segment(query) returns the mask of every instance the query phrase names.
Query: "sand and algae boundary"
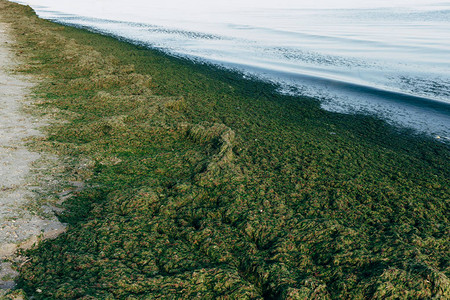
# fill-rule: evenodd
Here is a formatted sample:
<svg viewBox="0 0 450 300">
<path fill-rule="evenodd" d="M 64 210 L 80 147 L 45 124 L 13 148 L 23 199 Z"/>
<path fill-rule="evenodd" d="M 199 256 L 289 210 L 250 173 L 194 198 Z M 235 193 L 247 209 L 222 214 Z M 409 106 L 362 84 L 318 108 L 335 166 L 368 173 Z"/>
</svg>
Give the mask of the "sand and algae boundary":
<svg viewBox="0 0 450 300">
<path fill-rule="evenodd" d="M 39 138 L 41 134 L 38 130 L 45 122 L 41 118 L 37 118 L 30 113 L 26 113 L 29 102 L 29 90 L 33 84 L 31 76 L 22 76 L 18 74 L 13 74 L 12 70 L 19 65 L 10 49 L 14 42 L 9 33 L 8 26 L 0 21 L 0 299 L 15 285 L 14 279 L 18 273 L 10 267 L 14 264 L 23 262 L 24 257 L 14 255 L 17 249 L 24 249 L 29 248 L 39 240 L 55 237 L 64 231 L 64 225 L 58 221 L 52 210 L 58 198 L 55 192 L 60 189 L 63 182 L 58 176 L 58 170 L 62 165 L 57 157 L 51 157 L 30 149 L 26 146 L 27 140 Z"/>
<path fill-rule="evenodd" d="M 242 79 L 239 74 L 168 57 L 163 54 L 92 33 L 39 20 L 29 8 L 1 1 L 3 19 L 10 23 L 18 39 L 17 51 L 27 54 L 28 63 L 20 71 L 40 75 L 45 81 L 36 88 L 36 109 L 60 121 L 48 127 L 48 138 L 35 142 L 34 148 L 74 159 L 73 167 L 82 162 L 89 167 L 81 177 L 87 179 L 85 188 L 66 200 L 60 219 L 69 224 L 65 234 L 26 253 L 31 260 L 20 267 L 20 288 L 37 299 L 116 298 L 140 299 L 167 298 L 244 299 L 417 298 L 448 298 L 450 293 L 449 224 L 449 148 L 430 139 L 409 135 L 371 117 L 343 115 L 322 111 L 315 100 L 277 95 L 272 85 Z"/>
</svg>

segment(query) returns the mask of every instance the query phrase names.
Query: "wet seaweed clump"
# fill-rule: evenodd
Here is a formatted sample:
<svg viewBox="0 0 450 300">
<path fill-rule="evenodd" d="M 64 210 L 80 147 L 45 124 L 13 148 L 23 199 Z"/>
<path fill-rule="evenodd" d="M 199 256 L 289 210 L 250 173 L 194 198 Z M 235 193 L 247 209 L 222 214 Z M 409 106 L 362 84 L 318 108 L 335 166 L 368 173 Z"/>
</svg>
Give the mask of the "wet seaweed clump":
<svg viewBox="0 0 450 300">
<path fill-rule="evenodd" d="M 238 74 L 169 57 L 161 53 L 81 30 L 62 26 L 38 19 L 30 8 L 0 0 L 0 13 L 17 37 L 16 48 L 24 60 L 19 71 L 39 76 L 41 82 L 36 89 L 36 113 L 45 114 L 55 120 L 46 129 L 47 137 L 38 142 L 40 149 L 76 160 L 89 160 L 90 170 L 83 173 L 85 188 L 66 200 L 60 219 L 69 225 L 67 232 L 24 253 L 30 259 L 21 266 L 19 288 L 34 299 L 149 299 L 157 298 L 250 299 L 450 299 L 449 149 L 447 145 L 403 132 L 369 116 L 345 115 L 322 111 L 316 100 L 276 94 L 271 84 L 242 79 Z"/>
</svg>

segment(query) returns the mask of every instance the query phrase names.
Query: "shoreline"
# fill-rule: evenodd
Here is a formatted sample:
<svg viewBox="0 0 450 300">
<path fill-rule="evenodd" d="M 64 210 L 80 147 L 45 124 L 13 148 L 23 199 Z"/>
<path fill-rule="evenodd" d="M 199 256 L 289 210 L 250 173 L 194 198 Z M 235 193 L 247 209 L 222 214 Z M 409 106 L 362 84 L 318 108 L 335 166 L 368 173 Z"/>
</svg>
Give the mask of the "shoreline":
<svg viewBox="0 0 450 300">
<path fill-rule="evenodd" d="M 355 70 L 340 80 L 332 75 L 339 75 L 325 71 L 323 76 L 298 69 L 294 72 L 295 66 L 283 61 L 284 68 L 277 63 L 264 67 L 259 67 L 257 62 L 244 61 L 240 63 L 229 57 L 223 60 L 219 59 L 215 61 L 206 59 L 210 63 L 214 63 L 231 68 L 235 67 L 243 72 L 254 74 L 262 79 L 271 80 L 280 84 L 280 88 L 285 90 L 296 91 L 295 86 L 301 86 L 299 95 L 305 94 L 322 99 L 326 104 L 321 107 L 334 112 L 360 113 L 373 114 L 389 123 L 427 133 L 433 136 L 450 137 L 450 124 L 449 103 L 443 90 L 440 99 L 433 97 L 432 93 L 416 93 L 412 91 L 408 92 L 398 87 L 402 84 L 384 86 L 370 80 L 364 83 L 351 75 L 359 74 L 363 77 L 371 77 L 370 73 L 376 70 Z M 42 16 L 56 23 L 82 28 L 102 34 L 101 30 L 117 38 L 115 32 L 133 37 L 131 30 L 135 27 L 146 32 L 133 40 L 118 37 L 140 45 L 139 39 L 145 40 L 150 44 L 154 42 L 146 40 L 146 34 L 151 34 L 152 30 L 150 25 L 132 23 L 128 29 L 127 22 L 106 20 L 88 19 L 74 15 L 61 15 L 42 12 Z M 165 38 L 160 38 L 157 34 L 155 42 L 160 42 L 169 47 L 166 52 L 170 52 L 170 45 L 165 44 Z M 172 56 L 186 57 L 201 63 L 202 59 L 171 53 Z M 406 72 L 402 78 L 413 76 L 411 72 Z M 423 84 L 416 84 L 425 88 L 426 81 L 423 77 Z M 233 56 L 238 60 L 240 56 L 236 52 Z M 177 39 L 175 35 L 172 42 L 177 43 Z M 262 53 L 271 50 L 266 48 Z M 434 86 L 430 81 L 429 87 Z M 444 87 L 445 82 L 439 86 Z M 146 26 L 150 26 L 147 32 Z M 177 46 L 183 47 L 183 43 Z M 94 28 L 89 28 L 86 24 Z M 208 54 L 203 53 L 208 58 Z M 390 77 L 386 75 L 382 78 Z"/>
<path fill-rule="evenodd" d="M 92 297 L 96 298 L 151 297 L 166 296 L 216 298 L 339 298 L 399 296 L 426 297 L 450 295 L 449 266 L 443 263 L 450 238 L 444 234 L 448 231 L 449 148 L 430 138 L 402 131 L 373 117 L 323 112 L 317 100 L 277 94 L 275 85 L 242 78 L 240 74 L 176 58 L 100 35 L 39 20 L 30 9 L 2 1 L 7 8 L 1 12 L 14 29 L 20 50 L 27 54 L 28 62 L 20 71 L 38 75 L 43 80 L 34 90 L 37 111 L 55 120 L 46 129 L 47 137 L 33 143 L 33 148 L 72 159 L 65 168 L 66 178 L 87 183 L 65 201 L 59 220 L 68 224 L 68 232 L 25 253 L 31 259 L 20 267 L 19 288 L 38 299 Z"/>
<path fill-rule="evenodd" d="M 172 54 L 158 48 L 154 48 L 134 40 L 122 37 L 117 35 L 105 33 L 85 26 L 77 26 L 65 24 L 64 22 L 50 21 L 50 22 L 78 30 L 100 35 L 106 38 L 110 38 L 121 43 L 129 44 L 130 46 L 153 52 L 158 56 L 163 57 L 187 67 L 191 67 L 204 74 L 212 76 L 219 80 L 223 80 L 233 84 L 242 81 L 245 85 L 254 86 L 253 91 L 262 93 L 266 97 L 272 97 L 276 99 L 290 99 L 287 101 L 309 101 L 313 103 L 321 105 L 321 101 L 311 96 L 288 94 L 278 92 L 280 85 L 273 81 L 265 80 L 254 75 L 246 75 L 245 71 L 238 68 L 230 68 L 211 62 L 193 59 L 185 56 Z M 391 122 L 373 113 L 367 113 L 355 111 L 342 113 L 331 109 L 326 109 L 320 108 L 331 115 L 335 115 L 343 117 L 348 116 L 348 118 L 375 120 L 381 124 L 385 124 L 390 132 L 396 132 L 400 133 L 398 136 L 406 134 L 408 139 L 442 143 L 448 146 L 448 142 L 450 138 L 439 136 L 439 138 L 434 134 L 412 128 Z M 450 108 L 450 104 L 439 100 L 425 98 L 393 91 L 398 97 L 397 101 L 407 104 L 416 105 L 441 113 L 438 109 L 445 109 L 445 115 Z M 370 94 L 377 95 L 392 92 L 379 89 L 377 87 L 361 86 L 368 90 Z M 131 62 L 125 59 L 126 63 Z"/>
<path fill-rule="evenodd" d="M 111 33 L 106 33 L 94 28 L 88 26 L 76 25 L 56 20 L 49 20 L 50 22 L 111 38 L 118 41 L 126 43 L 152 51 L 170 59 L 179 60 L 188 64 L 201 65 L 211 69 L 211 72 L 218 72 L 228 74 L 236 80 L 242 80 L 268 87 L 269 85 L 268 93 L 284 95 L 297 99 L 307 99 L 321 103 L 321 108 L 333 114 L 365 116 L 369 118 L 373 118 L 387 123 L 401 132 L 409 132 L 409 134 L 421 138 L 430 139 L 449 145 L 450 141 L 450 136 L 445 136 L 429 129 L 421 128 L 412 126 L 414 121 L 407 125 L 401 120 L 390 119 L 374 111 L 359 110 L 349 107 L 332 108 L 321 100 L 313 96 L 304 95 L 298 92 L 292 93 L 287 91 L 287 93 L 280 91 L 290 86 L 283 86 L 282 83 L 256 75 L 259 71 L 262 74 L 266 73 L 281 74 L 283 72 L 255 67 L 246 67 L 240 64 L 226 63 L 223 64 L 219 61 L 209 61 L 198 58 L 168 52 L 159 48 L 150 46 L 142 42 Z M 359 93 L 359 97 L 368 97 L 374 101 L 386 102 L 393 104 L 393 108 L 398 109 L 400 108 L 421 109 L 425 112 L 430 114 L 430 118 L 435 117 L 441 119 L 441 123 L 445 123 L 444 118 L 448 117 L 450 112 L 450 103 L 442 100 L 424 96 L 405 93 L 399 90 L 383 88 L 351 82 L 347 82 L 324 77 L 316 77 L 305 74 L 301 74 L 285 72 L 280 78 L 285 76 L 302 80 L 307 80 L 311 85 L 316 84 L 323 87 L 328 84 L 335 85 L 344 85 L 352 90 L 355 95 Z M 401 107 L 395 107 L 399 104 L 404 105 Z M 437 124 L 433 127 L 438 128 Z"/>
</svg>

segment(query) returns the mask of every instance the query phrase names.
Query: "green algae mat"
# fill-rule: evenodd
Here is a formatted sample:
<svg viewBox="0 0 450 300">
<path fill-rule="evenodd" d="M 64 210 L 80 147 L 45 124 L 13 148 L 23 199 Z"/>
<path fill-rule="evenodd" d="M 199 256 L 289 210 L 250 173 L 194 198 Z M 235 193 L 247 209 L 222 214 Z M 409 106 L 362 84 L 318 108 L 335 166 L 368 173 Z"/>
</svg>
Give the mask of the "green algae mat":
<svg viewBox="0 0 450 300">
<path fill-rule="evenodd" d="M 57 155 L 71 162 L 66 171 L 68 178 L 85 181 L 85 187 L 66 200 L 59 218 L 69 226 L 67 232 L 24 253 L 29 259 L 20 266 L 19 291 L 34 299 L 304 299 L 450 299 L 450 293 L 450 178 L 449 147 L 432 139 L 395 128 L 371 116 L 340 114 L 322 111 L 317 100 L 276 94 L 276 85 L 245 79 L 239 74 L 168 56 L 159 52 L 79 29 L 66 27 L 38 19 L 30 8 L 1 0 L 0 7 L 2 21 L 9 23 L 17 39 L 16 50 L 24 62 L 18 71 L 37 76 L 41 82 L 35 89 L 35 113 L 54 119 L 46 129 L 46 137 L 33 142 L 32 147 Z"/>
</svg>

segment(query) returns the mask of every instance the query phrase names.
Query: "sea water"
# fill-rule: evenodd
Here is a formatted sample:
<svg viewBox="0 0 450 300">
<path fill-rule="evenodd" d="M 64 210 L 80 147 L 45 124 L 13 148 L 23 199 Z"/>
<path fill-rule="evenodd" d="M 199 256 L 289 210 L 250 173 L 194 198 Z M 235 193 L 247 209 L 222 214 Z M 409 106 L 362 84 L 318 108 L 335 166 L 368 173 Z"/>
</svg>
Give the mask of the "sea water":
<svg viewBox="0 0 450 300">
<path fill-rule="evenodd" d="M 450 2 L 418 1 L 417 5 L 405 7 L 405 3 L 416 3 L 412 1 L 403 2 L 398 6 L 395 1 L 380 1 L 384 5 L 339 5 L 339 1 L 317 7 L 280 0 L 283 5 L 277 5 L 268 1 L 233 1 L 217 4 L 205 0 L 179 1 L 107 0 L 24 0 L 15 2 L 31 5 L 40 17 L 69 25 L 82 27 L 162 50 L 172 54 L 241 71 L 244 77 L 251 76 L 277 83 L 280 93 L 310 96 L 319 99 L 324 109 L 345 113 L 360 113 L 376 115 L 395 125 L 431 135 L 443 141 L 450 140 Z"/>
</svg>

